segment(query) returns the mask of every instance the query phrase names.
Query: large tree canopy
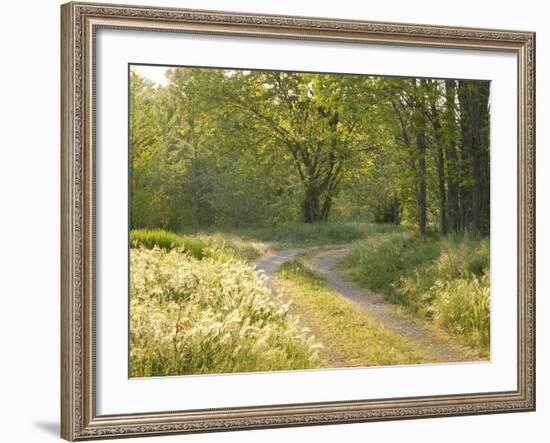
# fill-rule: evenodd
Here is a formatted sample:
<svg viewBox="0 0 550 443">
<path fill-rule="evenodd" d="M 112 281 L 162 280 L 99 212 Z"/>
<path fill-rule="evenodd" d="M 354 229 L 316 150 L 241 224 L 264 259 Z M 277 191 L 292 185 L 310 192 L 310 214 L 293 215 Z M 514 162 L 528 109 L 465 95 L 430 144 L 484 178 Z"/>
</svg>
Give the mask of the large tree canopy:
<svg viewBox="0 0 550 443">
<path fill-rule="evenodd" d="M 172 68 L 167 71 L 168 83 L 161 88 L 132 71 L 130 88 L 131 227 L 197 228 L 211 226 L 247 226 L 281 222 L 366 221 L 415 224 L 421 233 L 437 229 L 444 235 L 449 232 L 470 231 L 485 235 L 489 230 L 489 82 L 475 81 L 390 78 L 368 76 L 195 68 Z"/>
</svg>

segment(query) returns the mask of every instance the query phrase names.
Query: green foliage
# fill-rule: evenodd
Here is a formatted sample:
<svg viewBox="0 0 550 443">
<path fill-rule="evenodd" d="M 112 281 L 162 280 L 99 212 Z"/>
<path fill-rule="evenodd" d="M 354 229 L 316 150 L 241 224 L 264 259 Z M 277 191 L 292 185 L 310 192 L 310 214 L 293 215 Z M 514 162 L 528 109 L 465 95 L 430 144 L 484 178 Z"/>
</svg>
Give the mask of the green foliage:
<svg viewBox="0 0 550 443">
<path fill-rule="evenodd" d="M 177 248 L 182 249 L 197 259 L 201 259 L 205 254 L 205 250 L 207 243 L 200 239 L 186 236 L 180 236 L 171 232 L 161 229 L 136 229 L 130 231 L 130 243 L 132 247 L 141 246 L 150 249 L 157 247 L 162 249 L 169 250 Z"/>
<path fill-rule="evenodd" d="M 411 231 L 402 231 L 369 237 L 357 243 L 346 260 L 348 275 L 360 284 L 383 294 L 390 301 L 407 305 L 422 316 L 433 319 L 450 331 L 464 338 L 464 340 L 484 353 L 488 352 L 489 340 L 489 243 L 487 239 L 475 239 L 467 235 L 454 235 L 441 240 L 417 237 Z"/>
<path fill-rule="evenodd" d="M 261 276 L 239 259 L 225 257 L 205 257 L 201 261 L 176 249 L 171 250 L 135 248 L 130 252 L 130 373 L 135 377 L 282 370 L 316 368 L 321 364 L 315 343 L 288 313 L 288 307 L 279 297 L 274 297 Z"/>
<path fill-rule="evenodd" d="M 478 81 L 389 78 L 368 76 L 194 68 L 170 68 L 165 86 L 156 86 L 132 69 L 129 88 L 130 224 L 133 257 L 154 255 L 149 264 L 169 269 L 180 279 L 175 261 L 196 278 L 190 298 L 197 300 L 217 285 L 221 293 L 237 267 L 269 250 L 266 243 L 298 247 L 316 245 L 357 242 L 348 260 L 349 274 L 362 284 L 437 321 L 470 342 L 485 349 L 488 343 L 488 241 L 457 234 L 440 241 L 433 233 L 473 232 L 477 235 L 489 233 L 489 82 Z M 135 309 L 149 309 L 151 320 L 141 319 L 139 325 L 149 324 L 151 337 L 140 335 L 137 360 L 144 362 L 139 373 L 152 374 L 163 370 L 218 371 L 285 366 L 288 357 L 272 356 L 265 365 L 249 355 L 241 367 L 220 350 L 221 342 L 237 347 L 234 326 L 254 319 L 257 311 L 246 311 L 236 322 L 228 311 L 222 315 L 205 304 L 202 311 L 176 301 L 157 300 L 168 278 L 160 268 L 154 271 L 162 275 L 140 297 Z M 190 363 L 172 362 L 182 348 L 179 316 L 189 315 L 201 331 L 185 336 L 190 348 L 211 347 L 210 361 L 197 363 L 189 353 Z M 255 337 L 246 345 L 266 352 L 295 352 L 264 331 L 265 340 Z M 228 275 L 207 278 L 199 272 L 197 260 L 213 273 L 224 270 Z M 251 293 L 264 300 L 261 284 L 250 276 Z M 304 352 L 296 366 L 318 364 L 303 356 L 307 345 L 295 345 Z M 311 289 L 312 275 L 300 283 Z M 157 335 L 152 324 L 156 320 L 161 326 Z M 278 323 L 278 334 L 290 330 Z M 215 334 L 230 330 L 229 336 Z M 412 226 L 423 235 L 414 235 Z M 235 358 L 246 350 L 238 349 Z"/>
<path fill-rule="evenodd" d="M 361 239 L 374 234 L 395 231 L 396 227 L 391 225 L 363 223 L 282 223 L 259 228 L 252 228 L 236 230 L 232 231 L 237 235 L 246 238 L 255 239 L 264 242 L 273 242 L 288 246 L 297 246 L 316 245 L 346 243 Z"/>
<path fill-rule="evenodd" d="M 429 230 L 440 226 L 441 233 L 469 230 L 488 234 L 488 159 L 489 139 L 488 82 L 392 78 L 346 75 L 194 68 L 170 68 L 167 73 L 168 84 L 159 88 L 132 70 L 130 88 L 131 228 L 163 228 L 175 231 L 213 227 L 243 228 L 274 223 L 364 221 L 414 225 L 425 219 Z"/>
<path fill-rule="evenodd" d="M 219 257 L 240 258 L 244 260 L 252 260 L 268 252 L 270 247 L 259 241 L 245 240 L 237 236 L 227 233 L 216 232 L 211 234 L 203 233 L 199 233 L 192 235 L 179 235 L 172 232 L 161 229 L 135 229 L 130 231 L 130 241 L 131 247 L 136 247 L 140 246 L 149 249 L 156 247 L 166 250 L 177 249 L 182 250 L 200 260 L 205 257 Z"/>
<path fill-rule="evenodd" d="M 200 240 L 209 245 L 206 251 L 207 256 L 219 255 L 220 256 L 223 254 L 249 261 L 253 260 L 267 253 L 270 249 L 268 245 L 260 241 L 244 239 L 231 233 L 223 233 L 218 231 L 213 233 L 201 233 L 194 235 Z"/>
<path fill-rule="evenodd" d="M 395 284 L 408 271 L 415 270 L 436 258 L 439 253 L 439 244 L 436 240 L 418 237 L 410 230 L 402 229 L 368 237 L 355 245 L 346 260 L 349 266 L 349 272 L 352 277 L 361 284 L 375 291 L 383 293 L 392 302 L 405 302 L 402 296 L 395 288 Z"/>
<path fill-rule="evenodd" d="M 462 337 L 470 344 L 488 352 L 490 343 L 490 287 L 489 275 L 486 270 L 481 276 L 472 274 L 451 280 L 437 279 L 432 288 L 437 294 L 434 304 L 435 319 L 445 326 L 452 332 Z"/>
</svg>

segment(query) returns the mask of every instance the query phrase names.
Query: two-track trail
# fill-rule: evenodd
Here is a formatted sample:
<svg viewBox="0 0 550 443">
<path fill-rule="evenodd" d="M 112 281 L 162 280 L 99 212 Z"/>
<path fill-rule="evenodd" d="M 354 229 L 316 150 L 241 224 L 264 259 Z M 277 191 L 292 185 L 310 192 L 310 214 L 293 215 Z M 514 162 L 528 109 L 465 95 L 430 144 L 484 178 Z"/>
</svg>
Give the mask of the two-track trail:
<svg viewBox="0 0 550 443">
<path fill-rule="evenodd" d="M 263 256 L 254 263 L 257 269 L 263 271 L 268 277 L 268 283 L 272 290 L 276 289 L 275 284 L 270 277 L 284 263 L 292 260 L 299 255 L 307 254 L 303 260 L 308 266 L 325 280 L 333 290 L 341 296 L 351 301 L 360 309 L 365 310 L 387 328 L 399 334 L 433 355 L 437 362 L 463 362 L 472 360 L 472 352 L 459 344 L 452 337 L 429 322 L 413 315 L 405 307 L 388 302 L 381 295 L 360 287 L 354 283 L 342 277 L 338 270 L 338 266 L 342 259 L 349 253 L 350 245 L 346 244 L 327 247 L 300 248 L 277 251 Z"/>
</svg>

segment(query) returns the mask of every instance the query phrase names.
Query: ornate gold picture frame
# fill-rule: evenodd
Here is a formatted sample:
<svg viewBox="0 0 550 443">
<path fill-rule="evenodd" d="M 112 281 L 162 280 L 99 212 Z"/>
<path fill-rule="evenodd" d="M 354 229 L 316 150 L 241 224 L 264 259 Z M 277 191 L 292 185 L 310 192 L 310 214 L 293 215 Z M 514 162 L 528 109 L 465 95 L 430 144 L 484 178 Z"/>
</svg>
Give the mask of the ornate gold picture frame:
<svg viewBox="0 0 550 443">
<path fill-rule="evenodd" d="M 62 78 L 62 158 L 61 197 L 62 202 L 61 387 L 61 436 L 70 441 L 90 439 L 283 427 L 528 411 L 535 410 L 535 36 L 533 32 L 512 31 L 296 17 L 71 2 L 62 6 L 61 74 Z M 233 37 L 248 37 L 340 43 L 372 44 L 441 49 L 465 49 L 511 53 L 517 57 L 517 108 L 518 122 L 517 145 L 517 331 L 517 389 L 505 391 L 322 402 L 197 409 L 176 411 L 166 410 L 138 413 L 130 410 L 114 415 L 97 415 L 96 354 L 96 253 L 98 246 L 96 232 L 96 183 L 101 179 L 95 168 L 96 140 L 96 33 L 101 29 L 169 33 L 184 33 Z"/>
</svg>

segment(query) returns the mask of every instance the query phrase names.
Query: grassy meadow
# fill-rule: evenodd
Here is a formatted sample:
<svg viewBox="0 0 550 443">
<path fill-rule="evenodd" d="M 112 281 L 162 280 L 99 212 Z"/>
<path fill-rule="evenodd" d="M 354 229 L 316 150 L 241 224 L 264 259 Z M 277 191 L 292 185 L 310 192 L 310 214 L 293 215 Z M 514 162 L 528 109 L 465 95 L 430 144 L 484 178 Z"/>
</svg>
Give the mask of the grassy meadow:
<svg viewBox="0 0 550 443">
<path fill-rule="evenodd" d="M 340 263 L 343 276 L 384 296 L 390 302 L 406 306 L 416 316 L 439 326 L 470 348 L 477 359 L 487 358 L 489 351 L 489 331 L 490 307 L 487 241 L 459 235 L 443 239 L 418 237 L 412 230 L 388 225 L 359 224 L 314 226 L 295 224 L 283 227 L 220 233 L 201 233 L 181 235 L 162 230 L 132 230 L 131 235 L 131 377 L 189 374 L 197 374 L 426 363 L 437 361 L 430 353 L 386 327 L 375 318 L 341 297 L 299 257 L 283 264 L 273 279 L 279 291 L 273 295 L 265 276 L 254 269 L 253 261 L 276 247 L 318 246 L 347 243 L 352 244 L 350 254 Z"/>
</svg>

